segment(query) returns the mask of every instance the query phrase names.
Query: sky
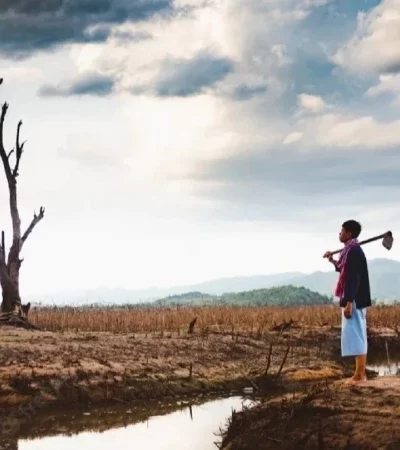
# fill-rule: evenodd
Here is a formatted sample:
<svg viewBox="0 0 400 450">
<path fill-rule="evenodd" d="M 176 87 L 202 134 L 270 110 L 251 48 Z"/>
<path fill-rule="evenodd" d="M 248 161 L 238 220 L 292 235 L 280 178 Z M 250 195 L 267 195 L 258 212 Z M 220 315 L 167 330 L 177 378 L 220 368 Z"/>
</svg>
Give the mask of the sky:
<svg viewBox="0 0 400 450">
<path fill-rule="evenodd" d="M 344 220 L 357 219 L 363 224 L 362 239 L 400 226 L 400 150 L 400 0 L 40 0 L 3 0 L 0 5 L 0 77 L 5 78 L 0 90 L 0 101 L 10 103 L 5 125 L 5 145 L 12 149 L 18 119 L 23 119 L 22 137 L 26 142 L 17 185 L 23 230 L 42 205 L 46 214 L 25 244 L 21 272 L 21 295 L 27 295 L 106 286 L 133 289 L 194 283 L 221 277 L 296 271 L 331 270 L 322 253 L 339 248 L 338 233 Z M 0 219 L 9 246 L 11 233 L 5 176 L 0 191 Z M 395 245 L 389 254 L 378 242 L 365 247 L 367 258 L 388 257 L 400 260 L 400 249 Z"/>
</svg>

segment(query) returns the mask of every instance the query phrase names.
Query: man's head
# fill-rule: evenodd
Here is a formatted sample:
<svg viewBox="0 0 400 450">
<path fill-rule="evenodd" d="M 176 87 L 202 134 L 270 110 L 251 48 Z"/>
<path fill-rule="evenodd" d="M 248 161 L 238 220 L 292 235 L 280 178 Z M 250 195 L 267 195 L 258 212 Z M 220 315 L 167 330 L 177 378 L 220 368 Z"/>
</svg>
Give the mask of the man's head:
<svg viewBox="0 0 400 450">
<path fill-rule="evenodd" d="M 343 243 L 347 243 L 349 240 L 358 238 L 361 232 L 362 228 L 360 223 L 354 220 L 348 220 L 342 224 L 342 228 L 339 234 L 339 240 Z"/>
</svg>

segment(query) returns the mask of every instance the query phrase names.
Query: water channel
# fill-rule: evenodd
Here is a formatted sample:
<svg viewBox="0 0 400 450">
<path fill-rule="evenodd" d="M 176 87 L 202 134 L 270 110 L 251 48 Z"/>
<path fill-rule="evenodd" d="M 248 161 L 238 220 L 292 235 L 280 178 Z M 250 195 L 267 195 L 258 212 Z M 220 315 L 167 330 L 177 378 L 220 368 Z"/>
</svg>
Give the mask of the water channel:
<svg viewBox="0 0 400 450">
<path fill-rule="evenodd" d="M 217 450 L 216 442 L 220 442 L 219 432 L 220 428 L 225 428 L 233 410 L 239 411 L 245 406 L 251 406 L 252 402 L 240 396 L 234 396 L 229 398 L 212 400 L 193 406 L 181 406 L 179 401 L 176 405 L 177 410 L 167 413 L 156 414 L 146 419 L 138 419 L 138 412 L 133 409 L 125 408 L 123 412 L 119 411 L 117 421 L 113 410 L 108 411 L 111 419 L 107 420 L 107 413 L 103 409 L 100 415 L 96 418 L 96 412 L 68 413 L 63 417 L 48 419 L 53 420 L 55 425 L 54 429 L 59 433 L 53 436 L 46 436 L 46 430 L 51 430 L 51 423 L 47 422 L 44 426 L 34 427 L 42 431 L 40 437 L 28 437 L 20 438 L 11 447 L 0 447 L 21 450 L 89 450 L 107 450 L 121 446 L 125 447 L 129 442 L 129 448 L 140 450 Z M 87 421 L 87 428 L 93 431 L 85 431 L 85 421 Z M 63 419 L 65 424 L 62 431 Z"/>
<path fill-rule="evenodd" d="M 380 376 L 400 375 L 400 362 L 389 362 L 391 363 L 382 364 L 368 365 L 367 368 L 375 372 Z"/>
</svg>

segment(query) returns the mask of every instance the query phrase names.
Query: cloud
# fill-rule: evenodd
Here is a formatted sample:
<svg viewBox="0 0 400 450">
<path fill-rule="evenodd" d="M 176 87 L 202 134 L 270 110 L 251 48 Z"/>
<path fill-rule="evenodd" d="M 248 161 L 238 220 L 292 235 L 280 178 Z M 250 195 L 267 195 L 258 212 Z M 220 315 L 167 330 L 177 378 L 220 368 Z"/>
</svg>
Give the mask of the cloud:
<svg viewBox="0 0 400 450">
<path fill-rule="evenodd" d="M 22 0 L 18 1 L 10 0 L 0 2 L 0 53 L 11 58 L 23 58 L 38 50 L 49 49 L 62 44 L 71 43 L 104 42 L 111 32 L 112 25 L 128 22 L 137 22 L 146 20 L 158 14 L 167 15 L 173 12 L 173 0 L 89 0 L 85 1 L 77 0 L 46 0 L 40 1 Z"/>
<path fill-rule="evenodd" d="M 194 194 L 206 198 L 212 198 L 215 205 L 214 217 L 240 220 L 257 220 L 274 222 L 289 220 L 298 223 L 309 223 L 318 217 L 322 223 L 326 219 L 326 214 L 343 213 L 346 209 L 352 214 L 358 214 L 374 208 L 386 207 L 395 201 L 400 192 L 397 170 L 400 164 L 400 156 L 396 150 L 380 150 L 376 153 L 363 153 L 361 149 L 349 149 L 345 152 L 300 152 L 294 148 L 249 151 L 235 157 L 200 162 L 193 176 L 197 183 Z"/>
<path fill-rule="evenodd" d="M 264 133 L 273 127 L 276 131 L 275 139 L 264 143 L 251 139 L 241 145 L 240 150 L 235 154 L 208 159 L 199 156 L 184 176 L 193 182 L 193 194 L 195 198 L 208 199 L 213 206 L 212 215 L 220 219 L 277 222 L 297 222 L 301 227 L 313 223 L 315 227 L 327 220 L 327 215 L 358 215 L 391 207 L 400 193 L 398 178 L 400 134 L 400 120 L 380 121 L 372 116 L 359 116 L 335 113 L 301 117 L 291 124 L 285 124 L 283 119 L 274 126 L 266 116 Z M 253 133 L 257 136 L 257 126 Z"/>
<path fill-rule="evenodd" d="M 46 97 L 61 97 L 89 95 L 96 96 L 105 96 L 110 94 L 113 90 L 114 82 L 113 78 L 107 76 L 94 73 L 87 74 L 84 74 L 76 78 L 74 81 L 62 83 L 55 85 L 44 85 L 39 90 L 39 95 Z"/>
<path fill-rule="evenodd" d="M 19 67 L 13 66 L 15 67 L 1 67 L 0 69 L 1 77 L 7 80 L 7 82 L 23 82 L 28 83 L 41 78 L 42 72 L 39 68 L 30 66 L 17 66 Z"/>
<path fill-rule="evenodd" d="M 302 138 L 303 134 L 302 132 L 295 132 L 291 133 L 284 138 L 283 143 L 285 145 L 289 145 L 299 141 Z"/>
<path fill-rule="evenodd" d="M 243 83 L 236 87 L 231 95 L 234 100 L 240 101 L 244 101 L 249 100 L 258 95 L 263 94 L 268 90 L 268 86 L 265 84 L 256 85 L 252 86 Z"/>
<path fill-rule="evenodd" d="M 303 3 L 304 7 L 312 7 L 321 6 L 325 5 L 331 1 L 332 0 L 303 0 Z"/>
<path fill-rule="evenodd" d="M 325 102 L 321 96 L 313 95 L 303 93 L 299 95 L 298 96 L 298 106 L 304 110 L 309 111 L 313 113 L 317 113 L 321 112 L 325 109 L 326 105 Z"/>
<path fill-rule="evenodd" d="M 383 0 L 380 4 L 367 13 L 363 12 L 359 14 L 358 18 L 356 31 L 352 38 L 339 49 L 333 57 L 333 61 L 337 64 L 353 72 L 365 74 L 395 73 L 400 71 L 400 0 Z"/>
<path fill-rule="evenodd" d="M 77 47 L 73 57 L 78 71 L 87 70 L 89 63 L 91 69 L 114 77 L 117 91 L 128 91 L 136 95 L 179 96 L 188 96 L 203 92 L 210 92 L 209 87 L 214 87 L 213 93 L 237 101 L 266 98 L 278 100 L 288 87 L 286 78 L 293 62 L 287 46 L 286 27 L 293 27 L 310 15 L 312 10 L 327 2 L 319 1 L 290 0 L 284 3 L 274 0 L 264 4 L 250 0 L 240 0 L 236 2 L 220 1 L 196 2 L 201 5 L 195 8 L 192 0 L 184 0 L 174 3 L 175 8 L 192 8 L 190 14 L 182 14 L 178 17 L 169 15 L 139 23 L 108 26 L 100 23 L 85 30 L 91 37 L 108 34 L 107 42 L 100 46 L 85 44 Z M 125 39 L 131 34 L 144 39 Z M 306 77 L 310 80 L 309 74 L 302 73 Z M 309 71 L 316 71 L 313 66 Z"/>
<path fill-rule="evenodd" d="M 393 75 L 391 74 L 389 75 L 381 75 L 379 78 L 379 84 L 373 86 L 368 89 L 366 93 L 368 96 L 373 97 L 379 96 L 383 94 L 389 93 L 400 93 L 400 74 Z"/>
<path fill-rule="evenodd" d="M 400 120 L 386 121 L 378 121 L 372 115 L 358 117 L 350 115 L 330 114 L 325 114 L 318 117 L 301 121 L 296 126 L 302 133 L 302 145 L 306 145 L 309 148 L 319 148 L 324 147 L 329 148 L 331 152 L 335 149 L 360 148 L 364 150 L 370 150 L 374 151 L 378 148 L 392 148 L 400 145 L 400 135 L 398 132 L 400 125 Z"/>
<path fill-rule="evenodd" d="M 129 30 L 118 29 L 116 30 L 111 32 L 111 37 L 121 41 L 137 42 L 149 39 L 153 38 L 151 34 L 147 32 L 139 32 L 141 31 L 136 32 Z"/>
<path fill-rule="evenodd" d="M 348 100 L 346 85 L 354 80 L 345 77 L 343 71 L 337 71 L 325 52 L 309 44 L 313 36 L 309 29 L 306 41 L 292 38 L 305 26 L 303 17 L 311 17 L 312 13 L 297 2 L 292 15 L 286 3 L 270 1 L 271 9 L 258 3 L 242 15 L 238 14 L 238 6 L 230 3 L 197 10 L 195 14 L 171 21 L 150 21 L 137 25 L 129 24 L 112 28 L 108 41 L 102 46 L 83 45 L 75 48 L 73 55 L 79 76 L 68 83 L 49 85 L 41 90 L 42 95 L 68 95 L 91 94 L 97 81 L 107 84 L 96 94 L 125 91 L 144 94 L 134 99 L 123 96 L 132 133 L 129 148 L 135 149 L 131 159 L 131 168 L 162 184 L 170 176 L 183 176 L 188 183 L 183 185 L 186 194 L 193 188 L 194 197 L 211 203 L 222 201 L 231 204 L 230 212 L 248 208 L 242 201 L 254 206 L 255 216 L 266 218 L 260 209 L 267 205 L 270 211 L 281 209 L 284 204 L 308 205 L 315 190 L 320 202 L 319 183 L 326 184 L 331 199 L 340 203 L 335 183 L 358 187 L 369 178 L 360 176 L 363 171 L 379 184 L 364 162 L 375 156 L 378 149 L 388 156 L 390 163 L 397 164 L 388 150 L 399 144 L 397 120 L 378 120 L 373 110 L 366 110 L 363 115 L 357 114 L 346 104 L 332 101 L 333 97 Z M 205 120 L 202 127 L 192 123 L 193 110 Z M 83 165 L 90 166 L 93 155 L 82 154 Z M 284 30 L 275 23 L 277 17 L 283 17 L 287 26 Z M 231 175 L 226 180 L 221 165 L 231 169 Z M 352 162 L 347 169 L 342 166 L 348 154 Z M 130 39 L 130 35 L 148 37 L 138 42 Z M 295 115 L 298 106 L 311 114 Z M 200 155 L 211 160 L 203 164 L 197 160 Z M 243 163 L 244 179 L 240 169 L 234 165 Z M 108 162 L 106 158 L 98 164 L 106 166 Z M 80 151 L 73 157 L 79 161 Z M 356 164 L 356 158 L 361 158 L 361 164 Z M 327 104 L 331 114 L 326 114 Z M 295 182 L 297 173 L 301 180 Z M 239 4 L 251 5 L 248 1 Z"/>
<path fill-rule="evenodd" d="M 400 135 L 398 132 L 400 125 L 400 119 L 383 121 L 378 120 L 371 115 L 357 116 L 350 114 L 340 114 L 336 111 L 335 113 L 324 114 L 317 116 L 310 116 L 301 118 L 290 126 L 290 133 L 284 134 L 282 136 L 281 142 L 286 145 L 296 144 L 299 153 L 309 153 L 313 155 L 323 152 L 327 154 L 334 152 L 344 156 L 349 149 L 352 151 L 358 151 L 360 155 L 375 153 L 380 149 L 391 149 L 400 146 Z"/>
<path fill-rule="evenodd" d="M 168 97 L 172 96 L 185 97 L 201 93 L 208 87 L 212 87 L 216 83 L 226 77 L 229 73 L 233 71 L 234 65 L 233 61 L 227 58 L 215 56 L 208 52 L 202 52 L 191 59 L 173 59 L 164 61 L 160 69 L 160 71 L 155 81 L 155 90 L 157 94 L 162 97 Z"/>
<path fill-rule="evenodd" d="M 234 62 L 228 58 L 218 56 L 202 51 L 192 58 L 180 59 L 167 59 L 152 69 L 154 76 L 145 83 L 118 89 L 122 91 L 127 91 L 135 95 L 153 95 L 161 97 L 187 97 L 203 93 L 207 88 L 211 88 L 233 71 Z M 118 82 L 118 75 L 114 71 L 111 75 L 98 73 L 87 73 L 79 75 L 76 79 L 56 85 L 46 85 L 41 87 L 38 93 L 42 96 L 67 96 L 92 95 L 103 96 L 112 94 Z"/>
</svg>

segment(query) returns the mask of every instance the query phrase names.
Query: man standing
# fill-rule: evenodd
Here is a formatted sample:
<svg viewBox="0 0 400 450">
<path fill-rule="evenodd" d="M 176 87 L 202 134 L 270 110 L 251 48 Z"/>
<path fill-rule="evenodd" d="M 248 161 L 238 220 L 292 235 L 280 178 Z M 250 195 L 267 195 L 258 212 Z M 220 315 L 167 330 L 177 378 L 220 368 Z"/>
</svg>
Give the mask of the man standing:
<svg viewBox="0 0 400 450">
<path fill-rule="evenodd" d="M 342 357 L 355 356 L 356 366 L 354 376 L 345 382 L 348 384 L 358 384 L 366 381 L 367 339 L 366 309 L 372 305 L 371 299 L 369 277 L 366 257 L 357 240 L 361 232 L 361 226 L 356 220 L 350 220 L 343 223 L 342 228 L 339 234 L 339 239 L 344 245 L 338 261 L 333 260 L 332 253 L 328 251 L 324 255 L 334 266 L 336 271 L 340 273 L 335 292 L 342 310 L 341 351 Z"/>
</svg>

